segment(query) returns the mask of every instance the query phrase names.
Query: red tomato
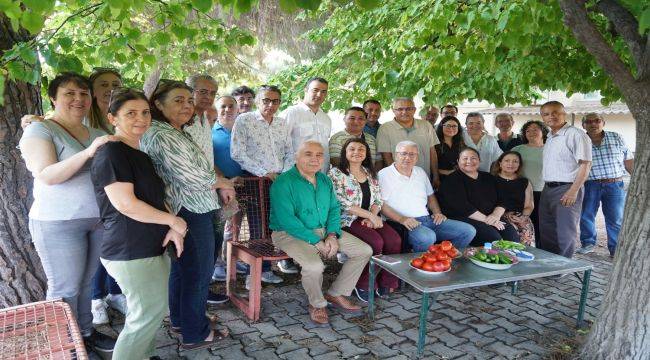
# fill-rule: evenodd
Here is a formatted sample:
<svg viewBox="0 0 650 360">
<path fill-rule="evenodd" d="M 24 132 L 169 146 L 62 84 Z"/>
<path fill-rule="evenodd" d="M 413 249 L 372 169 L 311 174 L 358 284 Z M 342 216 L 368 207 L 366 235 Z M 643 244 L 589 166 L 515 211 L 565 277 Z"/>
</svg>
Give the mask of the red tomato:
<svg viewBox="0 0 650 360">
<path fill-rule="evenodd" d="M 431 272 L 434 271 L 435 263 L 427 262 L 425 263 L 424 263 L 421 269 L 427 271 Z"/>
<path fill-rule="evenodd" d="M 440 261 L 447 260 L 451 259 L 450 258 L 449 256 L 446 252 L 440 251 L 436 254 L 436 259 Z"/>
<path fill-rule="evenodd" d="M 420 258 L 415 258 L 417 259 L 413 259 L 411 263 L 412 265 L 413 266 L 417 268 L 422 268 L 423 264 L 424 264 L 424 260 Z"/>
<path fill-rule="evenodd" d="M 447 251 L 447 253 L 450 258 L 454 258 L 458 256 L 459 253 L 457 249 L 453 248 L 451 250 Z"/>
<path fill-rule="evenodd" d="M 423 257 L 425 261 L 434 261 L 438 258 L 434 255 L 429 253 L 425 253 L 422 257 Z"/>
<path fill-rule="evenodd" d="M 444 266 L 444 271 L 448 270 L 451 266 L 451 259 L 447 259 L 449 260 L 443 260 L 442 262 Z"/>
<path fill-rule="evenodd" d="M 428 248 L 428 252 L 433 253 L 434 253 L 438 250 L 438 246 L 436 245 L 430 245 Z"/>
<path fill-rule="evenodd" d="M 450 241 L 446 240 L 445 240 L 440 244 L 440 248 L 444 251 L 448 251 L 452 249 L 453 247 L 452 243 Z"/>
<path fill-rule="evenodd" d="M 442 261 L 436 261 L 433 265 L 433 271 L 436 272 L 441 272 L 446 270 L 446 269 Z"/>
</svg>

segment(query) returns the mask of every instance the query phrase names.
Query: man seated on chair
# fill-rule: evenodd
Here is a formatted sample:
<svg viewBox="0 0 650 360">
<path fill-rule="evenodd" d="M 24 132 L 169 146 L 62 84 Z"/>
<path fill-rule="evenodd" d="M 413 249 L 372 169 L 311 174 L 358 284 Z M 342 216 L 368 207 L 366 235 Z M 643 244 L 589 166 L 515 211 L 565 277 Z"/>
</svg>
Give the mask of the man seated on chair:
<svg viewBox="0 0 650 360">
<path fill-rule="evenodd" d="M 302 267 L 302 284 L 308 297 L 310 317 L 316 325 L 327 326 L 329 321 L 326 307 L 329 303 L 345 312 L 360 313 L 360 307 L 348 299 L 372 253 L 371 247 L 359 239 L 341 230 L 340 209 L 331 181 L 327 176 L 319 171 L 323 166 L 325 149 L 319 141 L 308 140 L 299 146 L 296 157 L 296 165 L 286 172 L 279 175 L 273 183 L 270 192 L 271 204 L 270 225 L 273 243 L 282 250 Z M 324 296 L 322 290 L 323 272 L 325 267 L 322 259 L 331 259 L 340 251 L 348 257 L 339 274 Z"/>
</svg>

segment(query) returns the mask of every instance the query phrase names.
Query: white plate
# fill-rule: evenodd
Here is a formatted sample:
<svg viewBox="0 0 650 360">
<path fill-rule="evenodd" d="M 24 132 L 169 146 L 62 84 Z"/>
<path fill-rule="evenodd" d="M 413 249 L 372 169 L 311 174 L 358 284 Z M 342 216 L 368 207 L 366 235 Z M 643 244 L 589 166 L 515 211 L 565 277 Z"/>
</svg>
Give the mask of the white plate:
<svg viewBox="0 0 650 360">
<path fill-rule="evenodd" d="M 505 250 L 508 252 L 512 254 L 517 257 L 518 260 L 521 261 L 525 262 L 534 260 L 535 258 L 534 254 L 532 254 L 532 253 L 520 250 Z M 524 254 L 528 256 L 530 257 L 521 257 L 520 254 Z"/>
<path fill-rule="evenodd" d="M 506 270 L 513 266 L 515 264 L 496 264 L 479 261 L 474 259 L 470 257 L 468 257 L 469 260 L 475 264 L 481 267 L 494 270 Z"/>
<path fill-rule="evenodd" d="M 451 266 L 448 270 L 441 272 L 432 272 L 423 270 L 415 267 L 409 262 L 409 266 L 413 269 L 420 273 L 424 275 L 431 276 L 433 276 L 443 274 L 450 271 L 451 270 Z"/>
</svg>

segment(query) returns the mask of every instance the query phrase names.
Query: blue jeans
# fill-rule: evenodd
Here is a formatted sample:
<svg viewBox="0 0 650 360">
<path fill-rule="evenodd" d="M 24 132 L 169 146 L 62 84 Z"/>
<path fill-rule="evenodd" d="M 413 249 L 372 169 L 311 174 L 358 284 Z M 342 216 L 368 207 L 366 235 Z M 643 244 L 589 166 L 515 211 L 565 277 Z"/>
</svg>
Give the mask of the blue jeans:
<svg viewBox="0 0 650 360">
<path fill-rule="evenodd" d="M 596 245 L 596 235 L 595 218 L 601 202 L 603 214 L 605 218 L 607 237 L 607 245 L 610 253 L 614 254 L 617 244 L 618 235 L 621 228 L 626 194 L 623 181 L 608 183 L 600 183 L 596 181 L 586 181 L 584 186 L 585 192 L 584 196 L 580 221 L 580 240 L 583 247 L 589 245 Z"/>
<path fill-rule="evenodd" d="M 215 238 L 213 222 L 214 216 L 214 211 L 201 214 L 191 212 L 182 207 L 178 215 L 187 222 L 188 230 L 184 243 L 184 250 L 180 258 L 172 263 L 169 284 L 169 298 L 170 318 L 172 326 L 181 328 L 184 344 L 197 343 L 208 337 L 210 330 L 209 320 L 206 316 L 206 310 L 209 284 L 214 267 L 214 256 Z"/>
<path fill-rule="evenodd" d="M 92 300 L 102 299 L 109 294 L 115 295 L 123 293 L 113 277 L 108 274 L 104 266 L 100 263 L 94 276 L 92 282 Z"/>
<path fill-rule="evenodd" d="M 437 239 L 451 241 L 454 246 L 458 249 L 464 249 L 472 241 L 477 231 L 470 225 L 459 221 L 448 219 L 438 225 L 436 225 L 430 215 L 414 218 L 422 224 L 408 232 L 408 240 L 414 252 L 422 252 L 427 251 L 429 246 L 437 242 Z"/>
</svg>

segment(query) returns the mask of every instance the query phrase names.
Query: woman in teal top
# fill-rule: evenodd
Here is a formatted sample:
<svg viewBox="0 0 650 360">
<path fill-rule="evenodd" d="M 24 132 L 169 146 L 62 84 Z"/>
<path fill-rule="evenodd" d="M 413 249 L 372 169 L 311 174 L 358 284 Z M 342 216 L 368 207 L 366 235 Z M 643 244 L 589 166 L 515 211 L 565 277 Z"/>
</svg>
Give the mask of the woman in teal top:
<svg viewBox="0 0 650 360">
<path fill-rule="evenodd" d="M 523 125 L 521 131 L 521 139 L 523 139 L 523 144 L 515 147 L 511 150 L 520 153 L 523 159 L 522 176 L 530 180 L 533 187 L 534 208 L 530 216 L 534 226 L 535 234 L 535 238 L 539 240 L 539 218 L 538 209 L 540 197 L 544 186 L 544 182 L 542 176 L 542 169 L 543 149 L 548 133 L 548 129 L 541 121 L 535 120 L 530 120 Z"/>
<path fill-rule="evenodd" d="M 214 264 L 214 252 L 215 242 L 213 222 L 215 211 L 219 208 L 217 192 L 217 178 L 213 164 L 209 161 L 201 148 L 184 129 L 194 115 L 192 89 L 180 81 L 161 80 L 149 100 L 153 122 L 151 128 L 142 136 L 141 149 L 151 157 L 155 169 L 165 184 L 165 200 L 172 213 L 178 215 L 186 221 L 188 227 L 182 256 L 173 262 L 169 282 L 169 301 L 172 330 L 181 333 L 183 338 L 182 349 L 191 350 L 212 346 L 221 336 L 212 329 L 206 314 L 208 290 Z"/>
</svg>

